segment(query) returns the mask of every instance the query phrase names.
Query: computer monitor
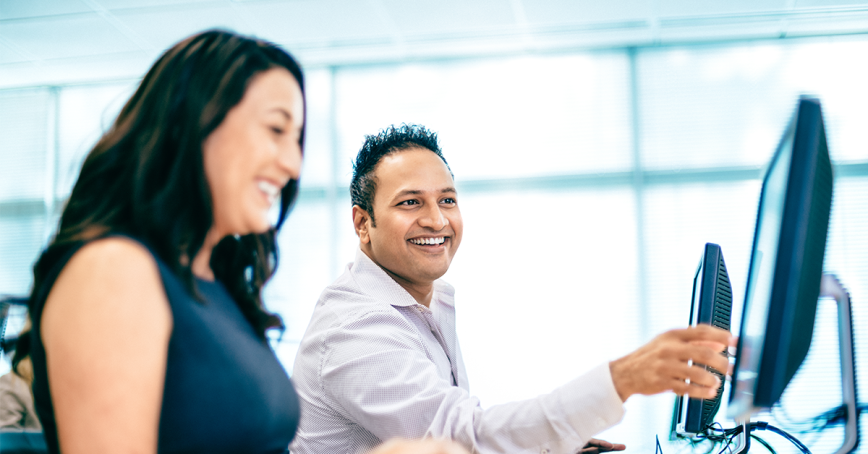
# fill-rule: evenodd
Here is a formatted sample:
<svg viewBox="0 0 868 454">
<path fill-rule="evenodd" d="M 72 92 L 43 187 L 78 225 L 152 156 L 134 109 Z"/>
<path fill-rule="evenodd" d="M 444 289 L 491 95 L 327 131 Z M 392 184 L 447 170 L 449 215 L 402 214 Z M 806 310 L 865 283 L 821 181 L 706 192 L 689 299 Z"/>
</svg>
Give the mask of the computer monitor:
<svg viewBox="0 0 868 454">
<path fill-rule="evenodd" d="M 700 323 L 708 324 L 726 330 L 730 330 L 732 299 L 731 285 L 720 246 L 713 243 L 706 243 L 694 279 L 690 315 L 690 325 L 694 326 Z M 673 434 L 678 437 L 693 437 L 700 434 L 705 434 L 708 427 L 712 424 L 720 406 L 724 381 L 723 375 L 718 371 L 707 368 L 722 380 L 716 397 L 709 399 L 692 398 L 677 396 L 673 419 Z"/>
<path fill-rule="evenodd" d="M 728 411 L 729 418 L 745 421 L 755 412 L 770 408 L 777 402 L 804 359 L 810 346 L 819 292 L 832 199 L 833 176 L 819 100 L 802 97 L 764 176 L 757 217 Z"/>
</svg>

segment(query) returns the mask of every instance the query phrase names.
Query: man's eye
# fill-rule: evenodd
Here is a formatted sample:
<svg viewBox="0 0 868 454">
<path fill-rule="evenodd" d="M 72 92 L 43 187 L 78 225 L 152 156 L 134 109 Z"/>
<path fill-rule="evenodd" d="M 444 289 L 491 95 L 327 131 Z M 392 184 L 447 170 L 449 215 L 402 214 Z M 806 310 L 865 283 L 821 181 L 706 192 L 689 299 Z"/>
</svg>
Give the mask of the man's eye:
<svg viewBox="0 0 868 454">
<path fill-rule="evenodd" d="M 453 198 L 451 198 L 447 197 L 442 200 L 441 203 L 450 204 L 455 204 L 456 202 L 457 201 Z"/>
<path fill-rule="evenodd" d="M 412 200 L 406 200 L 399 203 L 398 205 L 404 205 L 408 206 L 410 205 L 414 205 L 418 204 L 418 201 L 416 200 L 410 199 Z"/>
</svg>

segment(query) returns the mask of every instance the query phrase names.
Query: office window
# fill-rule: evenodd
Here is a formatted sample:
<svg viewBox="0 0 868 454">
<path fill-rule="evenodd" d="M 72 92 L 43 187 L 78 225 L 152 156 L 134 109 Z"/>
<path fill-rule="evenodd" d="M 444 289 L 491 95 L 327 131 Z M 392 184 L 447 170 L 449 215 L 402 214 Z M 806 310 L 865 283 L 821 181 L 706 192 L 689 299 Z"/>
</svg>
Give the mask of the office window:
<svg viewBox="0 0 868 454">
<path fill-rule="evenodd" d="M 65 87 L 59 90 L 59 110 L 56 196 L 62 201 L 68 197 L 77 178 L 84 159 L 104 133 L 111 127 L 123 107 L 138 87 L 139 80 L 107 84 Z"/>
<path fill-rule="evenodd" d="M 31 266 L 46 234 L 46 199 L 48 186 L 53 180 L 50 148 L 52 144 L 53 130 L 53 105 L 50 90 L 43 88 L 0 91 L 0 160 L 3 164 L 0 169 L 0 258 L 0 294 L 21 295 L 29 292 L 31 280 Z"/>
<path fill-rule="evenodd" d="M 455 171 L 457 180 L 502 178 L 624 170 L 631 168 L 629 105 L 627 62 L 624 53 L 595 53 L 556 57 L 533 57 L 484 60 L 477 62 L 438 62 L 339 70 L 336 83 L 337 116 L 340 147 L 345 161 L 353 158 L 365 135 L 373 134 L 391 124 L 420 123 L 439 133 L 446 158 Z"/>
</svg>

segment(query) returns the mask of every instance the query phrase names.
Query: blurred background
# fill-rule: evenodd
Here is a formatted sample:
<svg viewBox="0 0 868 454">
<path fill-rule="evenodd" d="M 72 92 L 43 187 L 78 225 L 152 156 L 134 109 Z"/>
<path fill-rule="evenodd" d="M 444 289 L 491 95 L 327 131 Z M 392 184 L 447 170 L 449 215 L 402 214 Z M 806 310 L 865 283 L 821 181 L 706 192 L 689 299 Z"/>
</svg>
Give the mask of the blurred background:
<svg viewBox="0 0 868 454">
<path fill-rule="evenodd" d="M 26 295 L 31 287 L 31 265 L 53 231 L 84 157 L 162 51 L 188 35 L 217 26 L 275 41 L 301 60 L 307 77 L 308 135 L 300 200 L 280 236 L 282 263 L 266 292 L 268 306 L 283 316 L 288 328 L 274 348 L 290 372 L 297 346 L 321 290 L 342 272 L 357 250 L 348 191 L 352 159 L 365 137 L 393 123 L 421 123 L 439 133 L 444 153 L 456 175 L 466 237 L 446 279 L 456 287 L 459 332 L 473 392 L 485 407 L 542 394 L 600 363 L 626 354 L 662 331 L 688 324 L 693 277 L 705 242 L 720 243 L 734 288 L 734 330 L 739 326 L 762 173 L 802 93 L 821 98 L 836 177 L 834 202 L 825 269 L 838 275 L 853 297 L 861 395 L 868 393 L 868 73 L 868 1 L 772 0 L 291 0 L 0 0 L 0 295 Z M 788 428 L 841 404 L 834 302 L 821 302 L 810 354 L 777 410 L 761 418 Z M 599 437 L 627 444 L 629 452 L 652 452 L 658 435 L 666 453 L 708 450 L 668 439 L 674 396 L 631 397 L 624 422 Z M 833 452 L 843 439 L 840 428 L 799 436 L 817 453 Z M 781 452 L 795 452 L 780 437 L 765 436 Z M 862 418 L 863 452 L 868 452 L 868 418 Z M 21 314 L 12 313 L 8 331 L 20 330 Z M 728 428 L 724 406 L 718 419 Z"/>
</svg>

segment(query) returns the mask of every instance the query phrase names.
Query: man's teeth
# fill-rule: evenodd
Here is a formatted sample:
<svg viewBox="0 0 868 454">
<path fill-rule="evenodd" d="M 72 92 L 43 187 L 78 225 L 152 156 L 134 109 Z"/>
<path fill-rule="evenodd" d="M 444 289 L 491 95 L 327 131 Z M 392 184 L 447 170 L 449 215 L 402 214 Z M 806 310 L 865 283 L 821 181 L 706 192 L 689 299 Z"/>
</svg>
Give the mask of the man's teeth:
<svg viewBox="0 0 868 454">
<path fill-rule="evenodd" d="M 261 181 L 260 179 L 257 183 L 259 189 L 268 196 L 268 198 L 272 201 L 278 197 L 280 190 L 277 186 L 266 181 Z"/>
<path fill-rule="evenodd" d="M 438 245 L 444 243 L 446 237 L 439 237 L 435 238 L 418 238 L 409 240 L 411 243 L 419 245 Z"/>
</svg>

